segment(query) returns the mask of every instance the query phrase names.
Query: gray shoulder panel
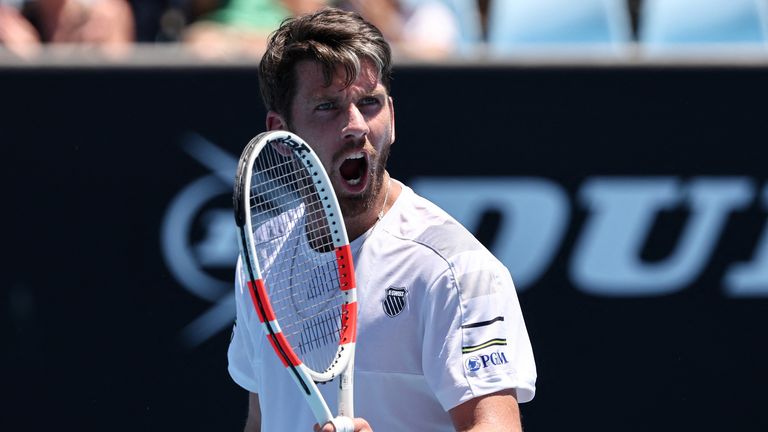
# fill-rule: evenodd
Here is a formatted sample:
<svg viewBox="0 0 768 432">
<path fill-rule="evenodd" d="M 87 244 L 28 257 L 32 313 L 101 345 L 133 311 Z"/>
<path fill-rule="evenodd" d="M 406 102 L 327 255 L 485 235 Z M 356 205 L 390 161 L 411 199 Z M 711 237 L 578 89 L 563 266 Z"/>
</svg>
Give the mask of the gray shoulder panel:
<svg viewBox="0 0 768 432">
<path fill-rule="evenodd" d="M 432 249 L 444 258 L 448 259 L 464 252 L 479 250 L 483 250 L 484 246 L 462 226 L 453 221 L 449 221 L 441 225 L 432 225 L 413 240 Z"/>
</svg>

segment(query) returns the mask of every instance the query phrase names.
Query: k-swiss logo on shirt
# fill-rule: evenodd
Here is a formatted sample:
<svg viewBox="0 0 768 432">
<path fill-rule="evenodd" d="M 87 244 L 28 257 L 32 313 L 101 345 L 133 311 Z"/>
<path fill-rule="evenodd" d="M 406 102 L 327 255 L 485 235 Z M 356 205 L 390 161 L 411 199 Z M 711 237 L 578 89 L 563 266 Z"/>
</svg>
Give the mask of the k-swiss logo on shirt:
<svg viewBox="0 0 768 432">
<path fill-rule="evenodd" d="M 405 307 L 407 298 L 407 290 L 403 287 L 391 287 L 386 290 L 386 295 L 382 303 L 384 311 L 389 317 L 394 317 L 400 314 Z"/>
</svg>

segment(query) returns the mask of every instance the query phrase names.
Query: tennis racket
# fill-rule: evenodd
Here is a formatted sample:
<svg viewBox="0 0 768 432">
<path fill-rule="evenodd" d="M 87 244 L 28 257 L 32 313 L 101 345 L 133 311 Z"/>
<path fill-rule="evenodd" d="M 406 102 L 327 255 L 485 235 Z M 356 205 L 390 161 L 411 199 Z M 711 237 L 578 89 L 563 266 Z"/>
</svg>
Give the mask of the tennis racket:
<svg viewBox="0 0 768 432">
<path fill-rule="evenodd" d="M 240 238 L 240 252 L 252 302 L 263 329 L 274 351 L 301 391 L 320 425 L 331 421 L 339 432 L 352 432 L 353 402 L 353 374 L 357 313 L 356 286 L 351 252 L 341 212 L 331 183 L 315 152 L 297 135 L 284 131 L 273 131 L 257 135 L 244 149 L 237 169 L 233 201 Z M 338 417 L 334 417 L 315 383 L 328 383 L 339 376 Z"/>
</svg>

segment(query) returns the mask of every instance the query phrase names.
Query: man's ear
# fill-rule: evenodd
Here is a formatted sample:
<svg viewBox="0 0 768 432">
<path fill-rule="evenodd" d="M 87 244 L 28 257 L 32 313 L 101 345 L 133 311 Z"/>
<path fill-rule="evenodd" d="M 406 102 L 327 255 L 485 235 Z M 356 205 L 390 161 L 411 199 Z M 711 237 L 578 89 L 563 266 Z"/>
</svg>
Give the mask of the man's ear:
<svg viewBox="0 0 768 432">
<path fill-rule="evenodd" d="M 279 130 L 288 130 L 288 126 L 287 123 L 282 116 L 274 111 L 269 110 L 267 114 L 266 119 L 266 128 L 268 131 Z"/>
</svg>

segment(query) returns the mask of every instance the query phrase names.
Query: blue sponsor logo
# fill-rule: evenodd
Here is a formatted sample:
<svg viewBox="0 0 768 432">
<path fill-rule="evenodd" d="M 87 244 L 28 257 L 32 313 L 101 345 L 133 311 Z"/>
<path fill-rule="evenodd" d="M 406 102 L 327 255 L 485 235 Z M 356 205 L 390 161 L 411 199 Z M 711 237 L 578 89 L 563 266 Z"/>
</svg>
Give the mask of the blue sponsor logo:
<svg viewBox="0 0 768 432">
<path fill-rule="evenodd" d="M 469 371 L 473 372 L 479 370 L 482 366 L 482 364 L 479 358 L 475 356 L 471 356 L 466 359 L 465 364 L 465 368 Z"/>
<path fill-rule="evenodd" d="M 473 372 L 493 366 L 496 366 L 509 363 L 505 353 L 499 351 L 489 354 L 484 354 L 477 356 L 470 356 L 465 361 L 465 367 L 468 371 Z"/>
</svg>

